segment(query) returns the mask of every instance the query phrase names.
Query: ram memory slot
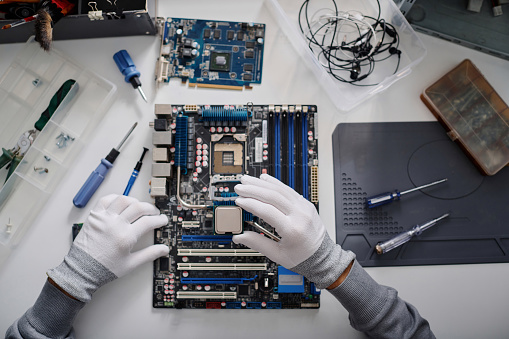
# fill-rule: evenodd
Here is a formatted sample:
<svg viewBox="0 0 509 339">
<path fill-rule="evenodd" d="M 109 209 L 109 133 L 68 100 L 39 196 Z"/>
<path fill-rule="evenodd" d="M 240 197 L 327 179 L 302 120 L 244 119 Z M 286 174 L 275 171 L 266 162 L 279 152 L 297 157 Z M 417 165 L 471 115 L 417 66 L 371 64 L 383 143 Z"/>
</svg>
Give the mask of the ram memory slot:
<svg viewBox="0 0 509 339">
<path fill-rule="evenodd" d="M 270 159 L 269 167 L 268 171 L 270 175 L 275 176 L 275 165 L 276 161 L 275 142 L 275 116 L 274 112 L 271 111 L 269 114 L 268 121 L 268 142 L 270 153 L 269 159 Z"/>
<path fill-rule="evenodd" d="M 294 144 L 294 112 L 289 112 L 288 115 L 288 184 L 291 188 L 295 188 L 295 181 L 294 177 L 295 173 L 294 150 L 295 149 Z"/>
<path fill-rule="evenodd" d="M 302 162 L 303 168 L 302 166 L 303 173 L 302 178 L 303 194 L 302 192 L 303 197 L 309 200 L 309 178 L 308 155 L 308 141 L 307 137 L 308 125 L 308 118 L 307 113 L 303 112 L 302 115 L 302 153 L 301 151 L 302 157 Z"/>
<path fill-rule="evenodd" d="M 302 113 L 298 111 L 295 117 L 295 129 L 298 133 L 295 133 L 295 158 L 296 156 L 295 163 L 295 189 L 299 194 L 303 194 L 303 184 L 302 180 L 303 172 L 303 167 L 308 165 L 307 164 L 303 164 L 302 159 L 303 159 L 302 154 L 302 144 L 303 132 L 299 132 L 306 128 L 304 128 L 302 122 Z"/>
<path fill-rule="evenodd" d="M 289 153 L 287 145 L 285 145 L 288 141 L 289 130 L 288 129 L 288 114 L 285 110 L 281 115 L 281 181 L 287 185 L 289 185 L 289 171 L 288 173 L 289 167 L 288 165 L 289 161 Z"/>
<path fill-rule="evenodd" d="M 275 112 L 274 134 L 275 141 L 274 144 L 274 154 L 275 164 L 274 162 L 275 168 L 275 177 L 279 180 L 281 180 L 281 153 L 280 155 L 281 149 L 281 131 L 280 127 L 281 115 L 279 112 Z"/>
</svg>

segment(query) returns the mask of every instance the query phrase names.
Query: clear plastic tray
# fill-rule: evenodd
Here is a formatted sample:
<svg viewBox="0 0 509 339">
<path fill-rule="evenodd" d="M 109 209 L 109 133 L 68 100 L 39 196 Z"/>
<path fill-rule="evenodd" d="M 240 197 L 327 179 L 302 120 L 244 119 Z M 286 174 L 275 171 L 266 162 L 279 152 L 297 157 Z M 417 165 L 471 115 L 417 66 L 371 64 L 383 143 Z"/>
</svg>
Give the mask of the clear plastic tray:
<svg viewBox="0 0 509 339">
<path fill-rule="evenodd" d="M 426 105 L 447 130 L 449 136 L 453 141 L 457 141 L 463 149 L 484 175 L 494 175 L 509 163 L 509 108 L 506 104 L 471 61 L 466 59 L 423 92 L 421 98 Z"/>
<path fill-rule="evenodd" d="M 400 40 L 399 49 L 401 53 L 400 66 L 395 74 L 397 59 L 387 60 L 376 66 L 375 71 L 369 76 L 358 84 L 368 84 L 379 83 L 375 86 L 359 87 L 346 83 L 342 83 L 331 76 L 309 48 L 307 42 L 298 25 L 299 11 L 303 1 L 287 0 L 271 0 L 273 11 L 278 19 L 278 23 L 298 52 L 306 61 L 306 65 L 310 67 L 322 85 L 323 89 L 339 109 L 343 111 L 348 111 L 374 95 L 386 89 L 395 82 L 408 74 L 426 56 L 426 50 L 420 39 L 392 0 L 380 0 L 381 10 L 381 17 L 396 27 Z M 342 0 L 337 2 L 339 11 L 358 11 L 366 15 L 377 17 L 378 12 L 377 1 L 359 0 Z M 318 9 L 331 7 L 331 0 L 318 0 L 309 2 L 309 12 L 313 13 Z"/>
<path fill-rule="evenodd" d="M 22 134 L 26 131 L 34 128 L 34 124 L 48 105 L 51 98 L 66 80 L 74 79 L 79 87 L 73 98 L 66 97 L 36 139 L 10 178 L 4 183 L 7 173 L 6 167 L 0 170 L 0 264 L 5 260 L 14 246 L 18 243 L 65 174 L 90 137 L 92 132 L 108 110 L 113 101 L 116 90 L 116 86 L 76 63 L 54 48 L 50 53 L 46 52 L 31 38 L 17 56 L 0 79 L 0 100 L 3 122 L 0 126 L 0 147 L 7 149 L 13 148 Z M 75 139 L 68 142 L 66 147 L 60 148 L 56 145 L 59 134 L 64 133 Z M 49 172 L 34 171 L 35 167 L 47 168 Z"/>
</svg>

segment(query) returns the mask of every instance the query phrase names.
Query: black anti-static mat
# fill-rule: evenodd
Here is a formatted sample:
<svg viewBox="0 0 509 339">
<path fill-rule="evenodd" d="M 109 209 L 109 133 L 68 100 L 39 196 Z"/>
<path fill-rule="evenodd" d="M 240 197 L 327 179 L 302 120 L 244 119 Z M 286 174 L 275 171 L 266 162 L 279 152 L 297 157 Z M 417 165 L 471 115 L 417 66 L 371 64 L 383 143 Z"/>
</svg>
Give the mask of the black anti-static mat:
<svg viewBox="0 0 509 339">
<path fill-rule="evenodd" d="M 387 266 L 412 265 L 509 262 L 509 167 L 490 177 L 482 175 L 457 145 L 448 138 L 443 128 L 436 122 L 406 122 L 402 123 L 363 123 L 339 124 L 333 134 L 334 176 L 337 243 L 355 252 L 360 263 L 365 266 Z M 382 255 L 377 255 L 374 249 L 377 242 L 386 240 L 411 227 L 442 215 L 448 212 L 450 216 L 402 246 Z M 397 189 L 402 191 L 447 177 L 447 182 L 402 196 L 401 200 L 370 210 L 365 207 L 365 197 Z"/>
</svg>

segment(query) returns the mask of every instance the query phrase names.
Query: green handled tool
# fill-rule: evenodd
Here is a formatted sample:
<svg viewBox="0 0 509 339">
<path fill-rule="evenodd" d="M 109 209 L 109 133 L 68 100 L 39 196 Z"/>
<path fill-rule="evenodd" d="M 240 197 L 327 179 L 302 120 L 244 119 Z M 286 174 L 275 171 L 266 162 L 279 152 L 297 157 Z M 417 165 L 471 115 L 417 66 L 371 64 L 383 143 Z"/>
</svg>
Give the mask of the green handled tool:
<svg viewBox="0 0 509 339">
<path fill-rule="evenodd" d="M 59 108 L 66 97 L 72 98 L 75 94 L 78 88 L 78 85 L 75 80 L 70 79 L 65 82 L 53 96 L 46 110 L 42 112 L 40 117 L 33 127 L 36 128 L 23 133 L 18 140 L 17 144 L 11 149 L 2 148 L 2 154 L 0 157 L 0 169 L 7 165 L 9 166 L 8 173 L 5 181 L 7 181 L 21 161 L 24 156 L 36 138 L 38 134 L 42 130 L 58 108 Z"/>
</svg>

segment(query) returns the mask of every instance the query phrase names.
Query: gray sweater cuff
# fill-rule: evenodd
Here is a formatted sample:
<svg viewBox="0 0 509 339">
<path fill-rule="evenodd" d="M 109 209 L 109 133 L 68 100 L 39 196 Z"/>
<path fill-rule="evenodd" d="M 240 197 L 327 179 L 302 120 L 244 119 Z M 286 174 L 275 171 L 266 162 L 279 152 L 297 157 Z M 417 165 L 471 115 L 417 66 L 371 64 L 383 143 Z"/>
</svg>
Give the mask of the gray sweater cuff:
<svg viewBox="0 0 509 339">
<path fill-rule="evenodd" d="M 349 313 L 352 327 L 367 334 L 368 336 L 378 338 L 401 338 L 424 339 L 434 339 L 435 337 L 431 329 L 427 320 L 422 317 L 414 306 L 399 298 L 396 290 L 392 288 L 380 285 L 374 281 L 358 262 L 355 262 L 346 280 L 338 287 L 330 291 L 341 303 Z"/>
<path fill-rule="evenodd" d="M 306 277 L 313 282 L 318 288 L 322 289 L 332 285 L 355 258 L 354 252 L 342 250 L 341 246 L 332 241 L 328 234 L 326 233 L 321 245 L 318 249 L 312 256 L 290 270 Z"/>
<path fill-rule="evenodd" d="M 65 295 L 54 286 L 48 282 L 46 282 L 37 300 L 32 308 L 31 308 L 9 328 L 6 334 L 6 338 L 65 338 L 74 337 L 72 329 L 72 325 L 75 318 L 79 311 L 84 307 L 85 303 L 72 299 Z"/>
<path fill-rule="evenodd" d="M 380 285 L 375 281 L 368 274 L 357 261 L 355 261 L 345 281 L 340 286 L 328 291 L 335 296 L 349 313 L 353 325 L 354 323 L 363 327 L 368 326 L 370 322 L 376 323 L 378 318 L 384 315 L 382 311 L 388 303 L 389 299 L 397 298 L 396 291 L 387 287 Z"/>
<path fill-rule="evenodd" d="M 117 278 L 112 272 L 84 251 L 73 245 L 61 264 L 55 268 L 48 271 L 47 274 L 55 283 L 68 293 L 82 302 L 89 302 L 93 293 L 99 288 L 105 284 Z"/>
</svg>

